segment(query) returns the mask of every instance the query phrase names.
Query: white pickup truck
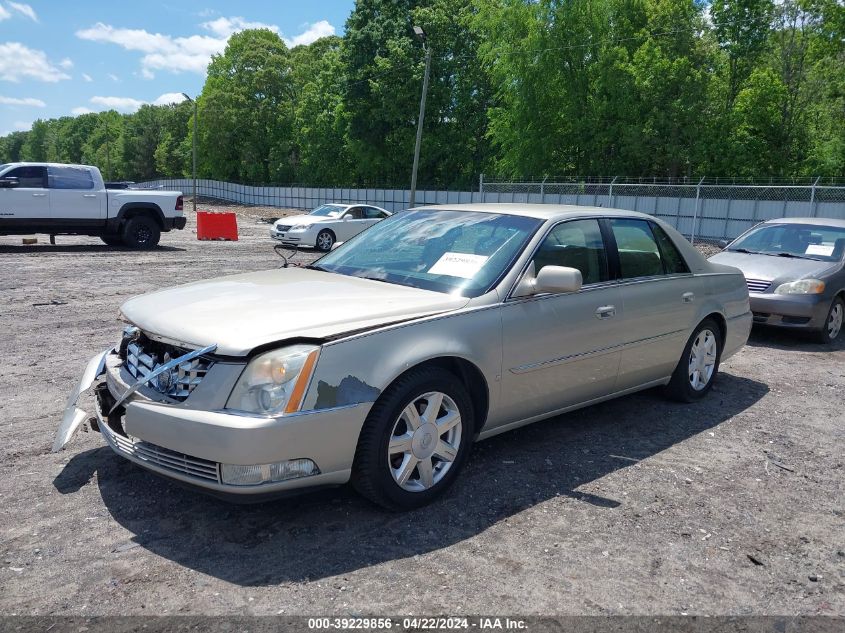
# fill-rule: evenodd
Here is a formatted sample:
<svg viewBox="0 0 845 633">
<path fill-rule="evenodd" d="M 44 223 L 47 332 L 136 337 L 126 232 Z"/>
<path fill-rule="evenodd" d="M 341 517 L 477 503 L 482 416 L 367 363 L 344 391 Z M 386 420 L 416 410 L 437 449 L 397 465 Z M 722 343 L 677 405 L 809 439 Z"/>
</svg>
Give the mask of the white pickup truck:
<svg viewBox="0 0 845 633">
<path fill-rule="evenodd" d="M 185 228 L 182 192 L 169 191 L 126 189 L 107 189 L 99 169 L 93 166 L 44 163 L 12 163 L 0 165 L 0 235 L 49 234 L 52 242 L 55 235 L 65 234 L 98 236 L 109 246 L 123 245 L 137 249 L 152 249 L 158 244 L 161 232 Z"/>
</svg>

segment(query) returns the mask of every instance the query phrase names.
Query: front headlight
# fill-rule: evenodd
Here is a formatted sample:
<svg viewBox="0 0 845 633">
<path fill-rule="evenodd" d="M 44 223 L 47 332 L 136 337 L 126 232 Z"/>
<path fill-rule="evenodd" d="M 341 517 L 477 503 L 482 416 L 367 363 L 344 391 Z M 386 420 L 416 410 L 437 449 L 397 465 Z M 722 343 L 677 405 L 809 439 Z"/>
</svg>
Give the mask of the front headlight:
<svg viewBox="0 0 845 633">
<path fill-rule="evenodd" d="M 303 224 L 299 225 L 295 225 L 291 227 L 290 231 L 304 231 L 308 229 L 310 225 L 306 225 Z"/>
<path fill-rule="evenodd" d="M 824 292 L 825 288 L 825 283 L 817 279 L 804 279 L 791 282 L 785 283 L 778 286 L 775 290 L 775 294 L 820 294 Z"/>
<path fill-rule="evenodd" d="M 299 410 L 319 354 L 319 346 L 299 344 L 283 348 L 262 354 L 250 361 L 238 380 L 226 404 L 225 408 L 266 415 L 275 415 L 285 413 L 293 413 Z"/>
</svg>

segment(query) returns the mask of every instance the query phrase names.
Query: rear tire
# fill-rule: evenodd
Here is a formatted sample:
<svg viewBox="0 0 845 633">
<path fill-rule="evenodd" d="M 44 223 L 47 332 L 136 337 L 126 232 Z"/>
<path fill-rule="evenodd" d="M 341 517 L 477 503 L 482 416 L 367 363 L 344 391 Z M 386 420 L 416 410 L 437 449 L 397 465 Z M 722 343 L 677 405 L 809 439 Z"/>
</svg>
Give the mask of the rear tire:
<svg viewBox="0 0 845 633">
<path fill-rule="evenodd" d="M 154 248 L 158 245 L 160 238 L 160 229 L 156 221 L 147 216 L 140 215 L 131 218 L 127 221 L 123 229 L 122 236 L 123 243 L 130 248 L 138 250 L 146 250 Z"/>
<path fill-rule="evenodd" d="M 424 506 L 443 494 L 454 481 L 467 458 L 473 441 L 474 413 L 471 399 L 460 380 L 450 372 L 437 367 L 422 367 L 408 373 L 383 392 L 368 415 L 359 438 L 353 465 L 352 482 L 360 494 L 377 504 L 394 511 L 408 510 Z"/>
<path fill-rule="evenodd" d="M 721 330 L 718 325 L 713 319 L 707 318 L 701 322 L 693 332 L 685 347 L 680 360 L 665 391 L 666 395 L 671 399 L 682 402 L 693 402 L 701 399 L 710 391 L 718 373 L 722 350 Z"/>
<path fill-rule="evenodd" d="M 815 337 L 818 342 L 825 344 L 833 343 L 842 331 L 843 323 L 845 320 L 845 303 L 841 297 L 838 296 L 833 299 L 824 324 L 821 330 L 817 331 Z"/>
</svg>

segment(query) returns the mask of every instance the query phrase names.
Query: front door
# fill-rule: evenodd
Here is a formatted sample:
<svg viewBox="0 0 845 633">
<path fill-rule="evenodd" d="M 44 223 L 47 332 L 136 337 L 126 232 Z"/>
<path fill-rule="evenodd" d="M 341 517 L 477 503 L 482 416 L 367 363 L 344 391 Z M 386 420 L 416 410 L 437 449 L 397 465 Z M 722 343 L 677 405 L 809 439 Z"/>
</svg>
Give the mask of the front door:
<svg viewBox="0 0 845 633">
<path fill-rule="evenodd" d="M 0 223 L 13 228 L 43 228 L 50 220 L 50 195 L 46 186 L 47 180 L 46 167 L 26 165 L 15 168 L 3 174 L 2 178 L 17 178 L 18 186 L 11 188 L 0 188 Z"/>
<path fill-rule="evenodd" d="M 90 170 L 84 167 L 58 166 L 48 166 L 48 183 L 51 199 L 51 216 L 54 224 L 74 225 L 83 226 L 87 225 L 96 226 L 104 223 L 106 216 L 106 190 L 95 191 L 95 182 Z"/>
<path fill-rule="evenodd" d="M 508 300 L 502 305 L 503 339 L 502 388 L 499 413 L 490 423 L 495 427 L 585 402 L 614 392 L 620 357 L 619 345 L 621 336 L 618 325 L 624 313 L 618 284 L 609 279 L 607 254 L 598 221 L 594 219 L 563 221 L 551 230 L 535 254 L 527 274 L 536 274 L 546 265 L 565 266 L 580 269 L 584 287 L 577 293 L 536 295 Z"/>
</svg>

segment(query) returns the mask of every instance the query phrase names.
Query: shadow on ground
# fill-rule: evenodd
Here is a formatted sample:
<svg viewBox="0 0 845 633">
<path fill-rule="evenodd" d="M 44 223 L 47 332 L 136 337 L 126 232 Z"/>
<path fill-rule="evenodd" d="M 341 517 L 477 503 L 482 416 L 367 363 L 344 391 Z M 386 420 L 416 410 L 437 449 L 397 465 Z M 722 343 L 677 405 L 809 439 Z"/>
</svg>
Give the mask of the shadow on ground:
<svg viewBox="0 0 845 633">
<path fill-rule="evenodd" d="M 121 246 L 110 246 L 103 244 L 86 244 L 64 245 L 36 244 L 38 245 L 0 245 L 0 254 L 37 254 L 60 253 L 102 253 L 137 254 L 142 255 L 157 251 L 170 252 L 185 252 L 186 248 L 159 245 L 153 250 L 136 250 Z"/>
<path fill-rule="evenodd" d="M 816 342 L 810 332 L 799 330 L 791 330 L 755 325 L 748 340 L 747 345 L 751 347 L 765 347 L 789 351 L 812 352 L 824 352 L 845 350 L 845 333 L 841 334 L 833 343 L 828 344 Z"/>
<path fill-rule="evenodd" d="M 502 520 L 561 494 L 595 506 L 595 511 L 612 513 L 624 503 L 621 493 L 600 497 L 578 491 L 580 487 L 645 459 L 720 424 L 755 404 L 769 391 L 764 383 L 722 373 L 714 389 L 702 402 L 686 406 L 667 401 L 655 390 L 615 400 L 506 433 L 476 445 L 468 465 L 446 497 L 423 509 L 403 514 L 386 513 L 358 496 L 348 487 L 318 492 L 286 500 L 248 506 L 231 505 L 182 488 L 142 469 L 113 454 L 106 446 L 74 456 L 53 483 L 62 494 L 72 494 L 88 483 L 95 472 L 103 501 L 115 520 L 135 535 L 132 539 L 152 552 L 187 567 L 245 587 L 327 577 L 444 548 L 478 534 Z"/>
</svg>

